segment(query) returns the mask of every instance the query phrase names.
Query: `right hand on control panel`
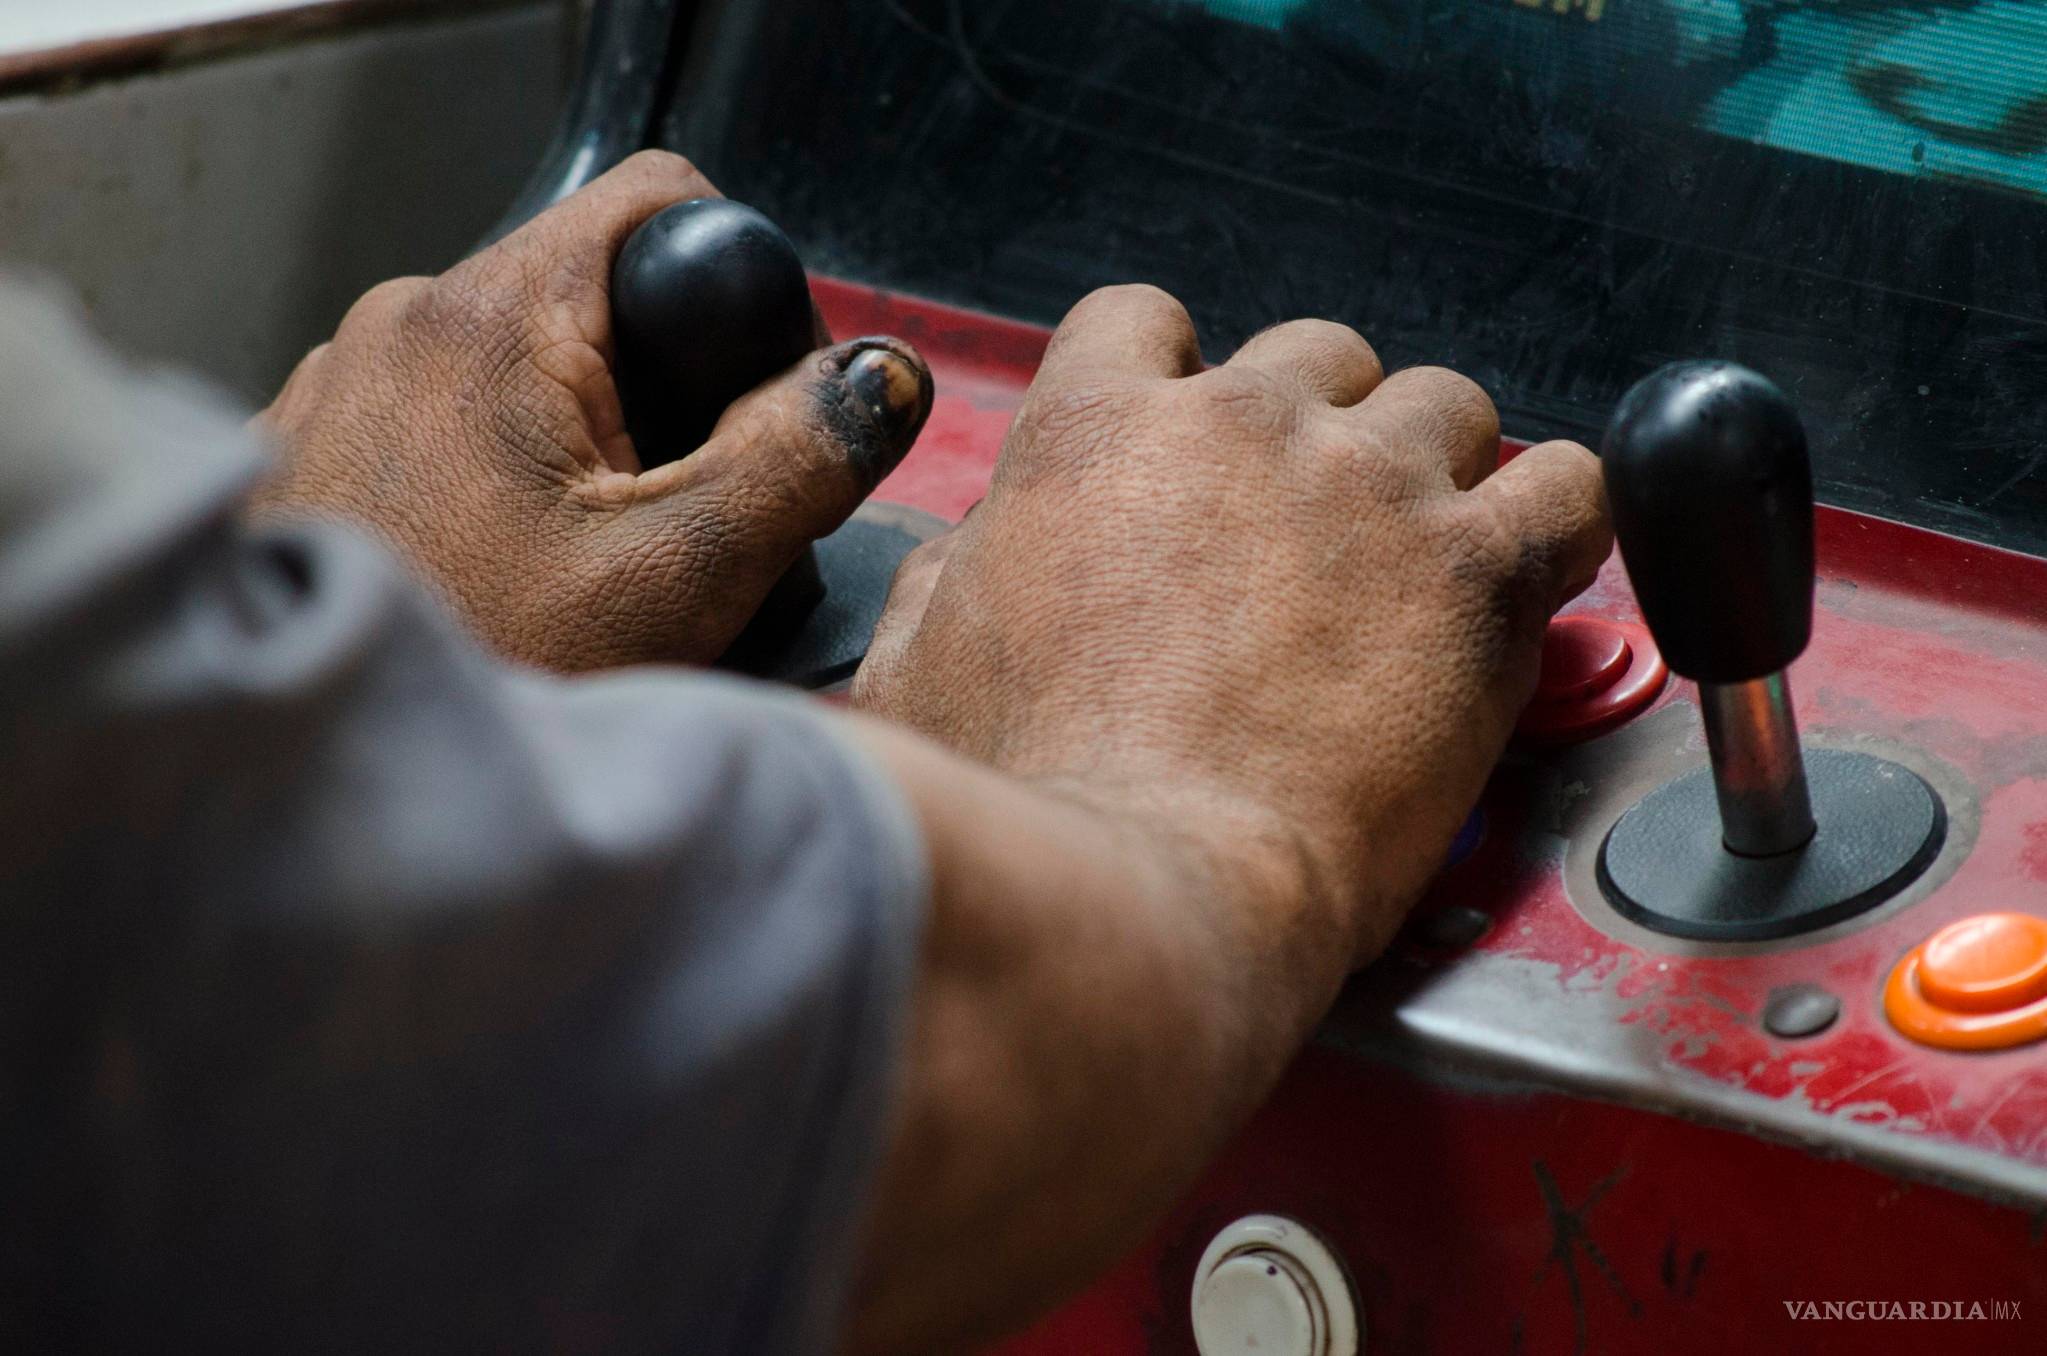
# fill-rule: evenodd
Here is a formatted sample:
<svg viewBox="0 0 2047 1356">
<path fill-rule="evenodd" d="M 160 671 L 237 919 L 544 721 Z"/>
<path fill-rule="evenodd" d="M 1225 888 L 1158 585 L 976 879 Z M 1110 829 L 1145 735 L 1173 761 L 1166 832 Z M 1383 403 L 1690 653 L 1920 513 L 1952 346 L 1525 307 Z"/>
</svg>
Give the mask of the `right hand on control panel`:
<svg viewBox="0 0 2047 1356">
<path fill-rule="evenodd" d="M 1009 436 L 987 498 L 961 526 L 906 561 L 871 655 L 854 684 L 855 701 L 984 761 L 1213 843 L 1245 843 L 1267 863 L 1292 860 L 1300 888 L 1331 896 L 1361 963 L 1378 952 L 1444 856 L 1532 691 L 1546 618 L 1592 580 L 1612 545 L 1596 458 L 1575 443 L 1544 443 L 1496 471 L 1499 429 L 1494 406 L 1473 382 L 1442 368 L 1416 368 L 1385 376 L 1369 344 L 1343 325 L 1301 320 L 1259 333 L 1222 366 L 1204 371 L 1189 316 L 1172 297 L 1149 287 L 1114 287 L 1088 296 L 1063 321 Z"/>
</svg>

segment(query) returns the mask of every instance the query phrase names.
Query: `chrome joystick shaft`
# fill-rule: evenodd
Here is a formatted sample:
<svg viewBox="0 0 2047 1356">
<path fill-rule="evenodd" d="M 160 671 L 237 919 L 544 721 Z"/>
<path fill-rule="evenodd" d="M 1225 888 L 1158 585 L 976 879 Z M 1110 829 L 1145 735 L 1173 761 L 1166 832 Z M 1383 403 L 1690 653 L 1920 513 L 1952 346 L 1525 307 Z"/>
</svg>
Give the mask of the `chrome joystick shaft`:
<svg viewBox="0 0 2047 1356">
<path fill-rule="evenodd" d="M 1815 826 L 1795 717 L 1784 670 L 1761 678 L 1726 684 L 1703 682 L 1698 685 L 1724 845 L 1730 852 L 1759 858 L 1799 850 L 1813 838 Z"/>
</svg>

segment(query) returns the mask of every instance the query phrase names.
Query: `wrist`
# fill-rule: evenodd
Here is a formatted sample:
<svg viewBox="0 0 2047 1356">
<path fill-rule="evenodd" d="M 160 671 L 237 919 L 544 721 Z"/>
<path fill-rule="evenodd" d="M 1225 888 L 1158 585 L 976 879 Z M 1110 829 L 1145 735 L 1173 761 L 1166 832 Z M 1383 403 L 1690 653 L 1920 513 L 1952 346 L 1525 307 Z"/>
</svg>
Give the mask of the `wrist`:
<svg viewBox="0 0 2047 1356">
<path fill-rule="evenodd" d="M 1128 839 L 1161 863 L 1160 869 L 1182 897 L 1209 901 L 1225 964 L 1234 970 L 1246 956 L 1270 956 L 1270 966 L 1284 973 L 1257 975 L 1259 984 L 1278 978 L 1302 1003 L 1308 1023 L 1318 1018 L 1349 973 L 1381 950 L 1398 915 L 1361 884 L 1330 836 L 1312 829 L 1283 805 L 1219 783 L 1178 778 L 1144 781 L 1060 775 L 1031 778 L 1035 786 L 1106 822 L 1119 823 Z"/>
</svg>

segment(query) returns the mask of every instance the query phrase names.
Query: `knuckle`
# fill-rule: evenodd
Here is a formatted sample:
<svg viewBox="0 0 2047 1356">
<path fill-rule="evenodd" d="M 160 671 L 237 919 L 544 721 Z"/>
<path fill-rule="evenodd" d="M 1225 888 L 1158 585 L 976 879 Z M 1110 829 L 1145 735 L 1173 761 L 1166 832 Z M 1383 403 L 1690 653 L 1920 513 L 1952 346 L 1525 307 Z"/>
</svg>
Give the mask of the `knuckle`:
<svg viewBox="0 0 2047 1356">
<path fill-rule="evenodd" d="M 357 303 L 358 308 L 371 309 L 403 304 L 410 298 L 433 283 L 433 279 L 425 276 L 406 276 L 386 280 L 370 288 Z"/>
<path fill-rule="evenodd" d="M 295 366 L 287 381 L 287 389 L 294 383 L 309 380 L 314 372 L 326 361 L 333 348 L 333 340 L 328 340 L 317 345 L 307 352 Z"/>
<path fill-rule="evenodd" d="M 679 181 L 702 176 L 694 162 L 685 156 L 670 150 L 654 148 L 637 151 L 621 162 L 620 168 L 631 175 L 666 181 Z"/>
<path fill-rule="evenodd" d="M 1585 446 L 1575 442 L 1558 440 L 1531 450 L 1549 459 L 1554 468 L 1551 475 L 1555 482 L 1565 490 L 1567 500 L 1599 505 L 1604 504 L 1603 467 L 1599 457 Z"/>
<path fill-rule="evenodd" d="M 1292 323 L 1299 327 L 1287 340 L 1294 364 L 1311 383 L 1330 390 L 1356 390 L 1362 385 L 1368 386 L 1383 377 L 1383 369 L 1375 351 L 1357 331 L 1339 323 L 1322 320 L 1304 320 Z"/>
<path fill-rule="evenodd" d="M 1378 366 L 1378 357 L 1375 349 L 1361 333 L 1349 325 L 1329 320 L 1316 319 L 1303 322 L 1311 327 L 1310 331 L 1318 342 L 1344 354 L 1354 360 L 1362 360 Z"/>
<path fill-rule="evenodd" d="M 1190 413 L 1200 426 L 1220 433 L 1265 441 L 1285 436 L 1294 428 L 1305 406 L 1299 392 L 1273 373 L 1256 368 L 1226 366 L 1213 369 L 1184 384 L 1196 403 Z"/>
<path fill-rule="evenodd" d="M 567 322 L 565 306 L 547 287 L 548 260 L 524 254 L 507 255 L 493 259 L 479 258 L 436 278 L 415 298 L 413 320 L 438 339 L 468 342 L 498 360 L 527 355 L 576 336 L 576 326 Z"/>
<path fill-rule="evenodd" d="M 1560 463 L 1568 463 L 1575 472 L 1597 474 L 1601 466 L 1598 456 L 1583 444 L 1572 440 L 1558 439 L 1548 441 L 1529 448 L 1525 455 L 1537 455 L 1550 458 Z"/>
<path fill-rule="evenodd" d="M 436 337 L 470 337 L 484 329 L 498 308 L 495 299 L 499 290 L 488 277 L 475 270 L 457 269 L 434 280 L 414 293 L 405 308 L 404 317 L 408 325 Z"/>
<path fill-rule="evenodd" d="M 1155 285 L 1143 283 L 1126 283 L 1101 287 L 1083 297 L 1071 308 L 1063 324 L 1084 324 L 1105 316 L 1151 312 L 1172 318 L 1187 319 L 1187 313 L 1177 298 Z"/>
<path fill-rule="evenodd" d="M 1351 360 L 1366 359 L 1376 363 L 1376 352 L 1358 331 L 1344 323 L 1318 318 L 1304 318 L 1283 323 L 1265 333 L 1275 338 L 1284 338 L 1309 351 L 1318 351 Z"/>
<path fill-rule="evenodd" d="M 1334 325 L 1334 334 L 1330 336 L 1331 342 L 1343 355 L 1346 361 L 1372 373 L 1375 378 L 1383 374 L 1383 365 L 1376 350 L 1362 334 L 1347 326 Z"/>
<path fill-rule="evenodd" d="M 425 277 L 402 277 L 384 281 L 370 288 L 352 305 L 344 316 L 340 329 L 353 330 L 386 324 L 406 316 L 419 293 L 431 286 L 433 280 Z"/>
<path fill-rule="evenodd" d="M 1137 282 L 1107 285 L 1096 289 L 1081 300 L 1080 306 L 1093 306 L 1140 307 L 1150 309 L 1177 309 L 1181 305 L 1170 293 L 1153 284 Z"/>
<path fill-rule="evenodd" d="M 1497 439 L 1500 426 L 1496 407 L 1488 394 L 1472 379 L 1451 369 L 1439 367 L 1420 367 L 1407 370 L 1400 374 L 1402 380 L 1414 386 L 1421 397 L 1432 406 L 1451 431 L 1477 441 L 1488 438 Z"/>
</svg>

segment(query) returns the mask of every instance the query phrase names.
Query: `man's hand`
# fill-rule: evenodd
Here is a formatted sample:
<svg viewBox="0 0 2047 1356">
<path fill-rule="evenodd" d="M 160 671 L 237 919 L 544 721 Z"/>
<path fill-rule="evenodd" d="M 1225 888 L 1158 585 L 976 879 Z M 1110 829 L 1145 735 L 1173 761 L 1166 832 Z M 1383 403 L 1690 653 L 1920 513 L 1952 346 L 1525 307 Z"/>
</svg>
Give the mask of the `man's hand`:
<svg viewBox="0 0 2047 1356">
<path fill-rule="evenodd" d="M 685 159 L 646 151 L 441 277 L 398 279 L 368 292 L 345 317 L 334 340 L 308 355 L 264 416 L 283 452 L 279 472 L 258 498 L 260 512 L 351 518 L 387 539 L 443 593 L 487 643 L 512 658 L 565 671 L 649 660 L 711 661 L 725 649 L 806 543 L 835 529 L 909 449 L 929 410 L 932 383 L 921 357 L 901 341 L 868 338 L 823 349 L 732 405 L 704 448 L 647 472 L 626 433 L 613 377 L 609 279 L 614 260 L 632 230 L 665 205 L 717 192 Z"/>
<path fill-rule="evenodd" d="M 1596 460 L 1576 444 L 1546 443 L 1496 471 L 1499 429 L 1491 402 L 1466 378 L 1426 367 L 1386 376 L 1365 340 L 1342 326 L 1304 320 L 1260 333 L 1223 366 L 1204 372 L 1188 316 L 1158 290 L 1118 287 L 1084 299 L 1060 328 L 1006 443 L 989 495 L 961 526 L 906 560 L 854 701 L 896 723 L 862 730 L 911 795 L 932 849 L 934 890 L 899 1127 L 881 1184 L 850 1346 L 861 1353 L 947 1349 L 1027 1316 L 1127 1248 L 1261 1099 L 1354 967 L 1377 955 L 1445 855 L 1533 687 L 1546 617 L 1592 579 L 1611 546 Z M 900 732 L 907 723 L 972 761 Z"/>
<path fill-rule="evenodd" d="M 1224 365 L 1204 372 L 1187 313 L 1162 291 L 1135 286 L 1096 292 L 1060 327 L 1009 437 L 989 495 L 966 522 L 907 561 L 873 656 L 855 686 L 855 701 L 1001 769 L 1058 782 L 1201 833 L 1211 817 L 1298 855 L 1302 888 L 1330 892 L 1362 962 L 1374 955 L 1448 849 L 1533 689 L 1543 627 L 1554 610 L 1590 582 L 1610 548 L 1596 459 L 1574 443 L 1540 445 L 1498 471 L 1498 416 L 1477 385 L 1443 368 L 1414 368 L 1385 378 L 1369 344 L 1343 325 L 1303 320 L 1260 333 Z"/>
</svg>

